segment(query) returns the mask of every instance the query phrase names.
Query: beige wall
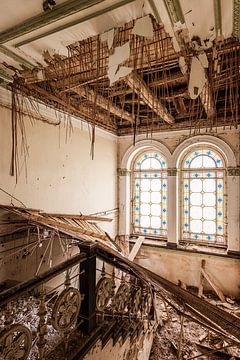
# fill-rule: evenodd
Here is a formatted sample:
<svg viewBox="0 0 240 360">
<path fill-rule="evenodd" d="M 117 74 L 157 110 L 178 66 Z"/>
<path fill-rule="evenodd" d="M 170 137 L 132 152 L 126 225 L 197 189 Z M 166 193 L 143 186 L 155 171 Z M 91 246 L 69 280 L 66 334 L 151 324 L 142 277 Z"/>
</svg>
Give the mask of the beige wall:
<svg viewBox="0 0 240 360">
<path fill-rule="evenodd" d="M 226 127 L 226 129 L 218 128 L 217 131 L 207 131 L 204 129 L 197 133 L 197 135 L 211 135 L 219 138 L 225 141 L 232 149 L 237 159 L 238 166 L 240 163 L 240 130 L 238 129 Z M 188 139 L 194 136 L 194 133 L 189 130 L 180 130 L 178 131 L 165 132 L 153 133 L 152 139 L 148 138 L 150 146 L 153 139 L 159 141 L 169 149 L 172 154 L 179 144 Z M 133 136 L 122 136 L 119 140 L 118 154 L 119 162 L 118 164 L 121 168 L 121 162 L 124 155 L 127 150 L 133 143 Z M 142 140 L 147 140 L 146 135 L 137 135 L 136 143 Z"/>
<path fill-rule="evenodd" d="M 177 284 L 179 279 L 180 280 L 189 286 L 199 287 L 201 262 L 204 258 L 206 262 L 205 268 L 212 278 L 217 286 L 222 290 L 224 294 L 229 296 L 240 297 L 240 270 L 239 259 L 236 259 L 211 255 L 193 253 L 185 251 L 172 250 L 156 247 L 142 246 L 135 261 L 136 262 L 163 277 Z M 205 279 L 204 284 L 204 289 L 210 289 L 210 286 Z"/>
<path fill-rule="evenodd" d="M 93 161 L 90 156 L 90 141 L 88 129 L 85 124 L 84 129 L 78 127 L 74 127 L 73 133 L 69 140 L 65 141 L 66 130 L 63 125 L 55 126 L 36 120 L 32 126 L 28 118 L 24 118 L 29 149 L 29 156 L 27 160 L 27 177 L 26 179 L 23 165 L 17 184 L 14 177 L 9 176 L 11 157 L 11 111 L 5 107 L 0 107 L 0 187 L 22 201 L 26 206 L 53 212 L 78 213 L 89 214 L 117 208 L 116 181 L 117 155 L 117 141 L 115 136 L 96 129 L 95 154 Z M 102 224 L 111 235 L 116 235 L 116 220 L 111 224 Z M 11 199 L 0 190 L 0 203 L 10 205 Z M 14 204 L 19 206 L 18 202 L 13 199 Z M 20 164 L 23 164 L 23 158 L 20 158 Z"/>
</svg>

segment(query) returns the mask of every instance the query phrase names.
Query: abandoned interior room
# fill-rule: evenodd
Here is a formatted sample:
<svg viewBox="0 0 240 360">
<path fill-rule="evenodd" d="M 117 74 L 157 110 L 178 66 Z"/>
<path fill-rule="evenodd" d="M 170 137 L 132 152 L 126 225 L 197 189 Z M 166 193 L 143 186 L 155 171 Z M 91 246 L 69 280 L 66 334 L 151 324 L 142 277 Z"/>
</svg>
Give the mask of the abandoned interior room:
<svg viewBox="0 0 240 360">
<path fill-rule="evenodd" d="M 1 0 L 0 27 L 0 360 L 107 360 L 240 359 L 240 67 L 240 0 Z"/>
</svg>

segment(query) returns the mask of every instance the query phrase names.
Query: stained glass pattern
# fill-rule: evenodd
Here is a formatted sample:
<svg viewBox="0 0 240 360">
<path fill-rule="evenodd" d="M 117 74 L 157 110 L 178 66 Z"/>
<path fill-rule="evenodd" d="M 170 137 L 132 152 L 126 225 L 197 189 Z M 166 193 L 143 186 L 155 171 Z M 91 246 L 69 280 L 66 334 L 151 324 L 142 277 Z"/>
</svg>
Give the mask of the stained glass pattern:
<svg viewBox="0 0 240 360">
<path fill-rule="evenodd" d="M 182 208 L 183 212 L 182 221 L 182 229 L 183 239 L 199 241 L 203 242 L 224 244 L 226 240 L 224 218 L 224 205 L 225 201 L 224 194 L 224 176 L 225 172 L 224 167 L 224 162 L 221 156 L 214 150 L 206 148 L 200 148 L 187 155 L 183 162 L 182 177 L 181 181 L 182 189 Z"/>
<path fill-rule="evenodd" d="M 166 237 L 167 233 L 167 166 L 166 161 L 159 153 L 153 152 L 145 152 L 136 159 L 132 175 L 133 196 L 132 203 L 132 222 L 133 232 L 146 235 L 157 236 L 162 236 Z"/>
</svg>

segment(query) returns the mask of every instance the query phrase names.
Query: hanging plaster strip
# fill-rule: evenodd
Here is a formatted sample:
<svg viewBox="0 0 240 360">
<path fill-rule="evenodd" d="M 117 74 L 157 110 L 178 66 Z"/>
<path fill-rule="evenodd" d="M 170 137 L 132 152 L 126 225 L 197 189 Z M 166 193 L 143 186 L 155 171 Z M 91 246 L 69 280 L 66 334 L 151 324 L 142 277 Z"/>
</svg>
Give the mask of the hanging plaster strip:
<svg viewBox="0 0 240 360">
<path fill-rule="evenodd" d="M 137 36 L 142 36 L 148 38 L 153 38 L 154 32 L 152 21 L 149 15 L 146 16 L 141 18 L 140 18 L 135 21 L 135 24 L 132 30 L 132 34 L 139 35 Z"/>
<path fill-rule="evenodd" d="M 125 66 L 115 66 L 111 68 L 109 68 L 108 72 L 108 76 L 110 80 L 110 86 L 117 81 L 127 76 L 131 73 L 133 69 Z"/>
<path fill-rule="evenodd" d="M 204 52 L 200 54 L 199 53 L 198 58 L 204 68 L 208 68 L 209 65 L 207 56 L 205 52 Z"/>
<path fill-rule="evenodd" d="M 103 42 L 107 42 L 108 48 L 110 50 L 112 48 L 114 39 L 114 28 L 100 35 L 100 41 Z"/>
<path fill-rule="evenodd" d="M 179 56 L 179 66 L 182 73 L 184 75 L 187 73 L 188 67 L 186 63 L 185 59 L 182 55 L 180 58 Z"/>
<path fill-rule="evenodd" d="M 125 61 L 129 59 L 130 55 L 130 43 L 128 42 L 123 45 L 115 48 L 113 54 L 109 56 L 109 68 L 110 68 L 117 65 L 117 66 L 121 64 Z"/>
<path fill-rule="evenodd" d="M 197 57 L 193 57 L 192 60 L 190 74 L 189 84 L 188 88 L 190 96 L 192 99 L 196 99 L 201 93 L 205 84 L 206 84 L 207 79 L 205 74 L 205 70 L 201 63 Z"/>
<path fill-rule="evenodd" d="M 113 54 L 109 56 L 108 75 L 108 76 L 110 80 L 110 85 L 111 85 L 122 77 L 129 75 L 131 73 L 132 69 L 129 68 L 124 66 L 119 66 L 124 62 L 129 59 L 130 55 L 130 43 L 128 42 L 122 46 L 116 47 Z"/>
</svg>

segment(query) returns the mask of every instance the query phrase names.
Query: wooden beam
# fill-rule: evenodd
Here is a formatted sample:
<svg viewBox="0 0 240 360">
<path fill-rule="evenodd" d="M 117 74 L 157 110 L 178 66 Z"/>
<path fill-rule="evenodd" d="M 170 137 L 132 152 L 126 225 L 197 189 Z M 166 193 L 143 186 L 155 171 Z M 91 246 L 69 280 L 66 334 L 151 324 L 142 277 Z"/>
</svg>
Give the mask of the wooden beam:
<svg viewBox="0 0 240 360">
<path fill-rule="evenodd" d="M 89 221 L 108 222 L 112 222 L 113 219 L 108 218 L 104 217 L 93 216 L 87 215 L 67 214 L 53 213 L 47 213 L 41 212 L 38 214 L 45 216 L 49 216 L 54 217 L 67 219 L 82 220 Z"/>
<path fill-rule="evenodd" d="M 129 260 L 133 261 L 137 254 L 143 242 L 144 238 L 143 236 L 139 236 L 130 252 L 128 256 L 128 260 Z"/>
<path fill-rule="evenodd" d="M 200 272 L 201 272 L 202 277 L 204 277 L 208 282 L 216 293 L 222 302 L 225 302 L 225 297 L 223 293 L 216 284 L 212 277 L 206 272 L 205 267 L 205 260 L 202 260 Z M 199 292 L 200 296 L 201 296 L 203 292 L 203 278 L 202 279 L 201 277 L 200 284 Z"/>
<path fill-rule="evenodd" d="M 108 99 L 91 89 L 87 86 L 80 86 L 74 88 L 73 91 L 82 97 L 86 98 L 86 99 L 94 104 L 94 103 L 98 106 L 105 110 L 110 112 L 113 115 L 128 121 L 131 123 L 134 123 L 134 119 L 131 114 L 115 105 L 108 97 Z"/>
<path fill-rule="evenodd" d="M 131 87 L 134 92 L 138 94 L 142 101 L 146 103 L 152 110 L 166 122 L 170 124 L 174 124 L 174 119 L 167 109 L 157 98 L 151 91 L 147 85 L 144 81 L 136 72 L 132 72 L 125 80 L 129 87 Z"/>
<path fill-rule="evenodd" d="M 169 76 L 162 77 L 153 81 L 150 84 L 149 82 L 149 87 L 154 87 L 163 86 L 168 84 L 177 83 L 185 83 L 187 82 L 185 76 L 180 72 L 172 75 L 169 74 Z"/>
</svg>

